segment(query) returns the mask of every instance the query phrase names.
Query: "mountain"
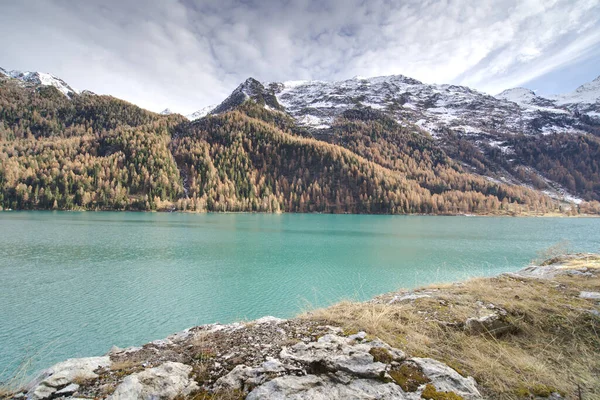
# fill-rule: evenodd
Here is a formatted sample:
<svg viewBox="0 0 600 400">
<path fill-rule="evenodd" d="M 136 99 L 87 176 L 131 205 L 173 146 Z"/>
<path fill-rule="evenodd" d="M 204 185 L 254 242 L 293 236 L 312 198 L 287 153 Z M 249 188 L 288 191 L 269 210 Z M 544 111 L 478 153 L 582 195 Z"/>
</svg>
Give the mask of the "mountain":
<svg viewBox="0 0 600 400">
<path fill-rule="evenodd" d="M 335 82 L 313 81 L 295 81 L 279 83 L 261 83 L 251 78 L 244 82 L 223 103 L 213 110 L 213 114 L 229 110 L 248 100 L 272 110 L 285 111 L 310 137 L 346 145 L 336 137 L 338 121 L 349 113 L 368 109 L 369 118 L 388 118 L 405 127 L 417 127 L 434 138 L 438 146 L 467 169 L 493 180 L 532 187 L 556 198 L 579 202 L 583 199 L 600 200 L 598 168 L 598 137 L 600 133 L 600 121 L 591 114 L 582 113 L 583 103 L 557 104 L 556 100 L 543 98 L 524 88 L 511 89 L 494 97 L 463 86 L 428 84 L 400 75 L 370 78 L 356 78 Z M 592 98 L 596 85 L 595 81 L 575 91 Z M 563 148 L 574 148 L 564 153 Z"/>
<path fill-rule="evenodd" d="M 302 82 L 262 83 L 249 77 L 206 116 L 191 122 L 179 114 L 155 114 L 113 97 L 82 94 L 65 95 L 55 86 L 10 77 L 0 80 L 0 207 L 20 209 L 175 209 L 195 211 L 262 211 L 359 213 L 504 214 L 560 212 L 600 212 L 600 204 L 594 202 L 600 193 L 600 142 L 575 113 L 561 115 L 563 127 L 553 113 L 535 110 L 464 87 L 447 85 L 428 85 L 404 76 L 357 78 L 340 82 Z M 541 113 L 544 119 L 531 126 L 531 114 Z M 575 195 L 591 202 L 580 202 Z"/>
<path fill-rule="evenodd" d="M 555 96 L 553 98 L 558 105 L 563 105 L 577 107 L 584 105 L 598 105 L 600 102 L 600 75 L 596 79 L 579 87 L 573 92 Z"/>
<path fill-rule="evenodd" d="M 74 89 L 61 79 L 51 74 L 39 72 L 23 71 L 14 70 L 10 71 L 0 68 L 0 73 L 23 82 L 23 84 L 33 86 L 53 86 L 66 96 L 70 97 L 79 92 Z"/>
<path fill-rule="evenodd" d="M 230 111 L 244 104 L 247 100 L 251 100 L 260 105 L 272 110 L 283 110 L 283 108 L 278 102 L 278 98 L 275 96 L 273 88 L 266 89 L 264 85 L 253 78 L 249 78 L 237 87 L 228 98 L 227 98 L 210 112 L 212 114 L 217 114 Z"/>
<path fill-rule="evenodd" d="M 210 113 L 217 105 L 210 105 L 205 107 L 204 107 L 197 111 L 191 114 L 189 114 L 185 116 L 188 120 L 193 121 L 204 117 Z"/>
<path fill-rule="evenodd" d="M 555 113 L 571 114 L 572 113 L 578 116 L 586 116 L 591 118 L 600 122 L 600 76 L 593 81 L 580 86 L 573 92 L 546 97 L 537 96 L 533 91 L 522 88 L 509 89 L 496 96 L 496 98 L 510 101 L 518 104 L 526 108 L 532 107 Z"/>
<path fill-rule="evenodd" d="M 515 103 L 527 109 L 552 112 L 562 114 L 569 114 L 568 110 L 557 106 L 555 101 L 536 95 L 534 91 L 520 87 L 518 88 L 508 89 L 495 96 L 497 99 L 504 100 Z"/>
</svg>

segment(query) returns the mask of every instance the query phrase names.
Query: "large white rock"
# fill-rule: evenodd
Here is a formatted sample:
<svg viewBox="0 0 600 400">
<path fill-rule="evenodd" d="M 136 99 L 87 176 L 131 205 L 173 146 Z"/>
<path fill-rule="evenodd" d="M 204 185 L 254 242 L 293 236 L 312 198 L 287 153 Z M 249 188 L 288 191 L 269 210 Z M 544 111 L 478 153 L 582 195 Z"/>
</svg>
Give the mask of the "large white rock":
<svg viewBox="0 0 600 400">
<path fill-rule="evenodd" d="M 198 389 L 198 384 L 189 377 L 193 367 L 181 363 L 173 362 L 166 362 L 160 366 L 152 368 L 127 376 L 111 396 L 108 397 L 109 400 L 143 400 L 166 399 L 173 399 L 179 395 L 186 396 Z"/>
<path fill-rule="evenodd" d="M 63 362 L 56 364 L 43 372 L 33 383 L 27 394 L 27 399 L 32 400 L 39 400 L 49 398 L 57 391 L 73 382 L 76 378 L 84 380 L 96 378 L 98 376 L 94 371 L 100 368 L 108 368 L 111 364 L 110 358 L 107 355 L 102 357 L 96 357 L 69 359 Z"/>
<path fill-rule="evenodd" d="M 318 375 L 294 376 L 290 375 L 274 379 L 258 387 L 248 394 L 245 400 L 260 400 L 264 399 L 275 400 L 342 400 L 350 399 L 357 400 L 414 400 L 419 399 L 419 395 L 415 393 L 406 393 L 397 385 L 393 383 L 385 383 L 372 379 L 354 379 L 337 374 L 333 375 L 324 374 Z"/>
<path fill-rule="evenodd" d="M 364 378 L 381 378 L 387 370 L 387 364 L 375 361 L 369 351 L 374 347 L 384 347 L 397 362 L 402 360 L 406 357 L 402 352 L 382 342 L 378 341 L 363 343 L 355 343 L 351 339 L 330 334 L 319 338 L 317 342 L 305 343 L 299 343 L 289 348 L 283 348 L 279 356 L 285 360 L 292 360 L 310 366 L 316 366 L 327 371 L 343 371 Z"/>
<path fill-rule="evenodd" d="M 596 300 L 600 300 L 600 292 L 581 291 L 579 296 L 580 298 Z"/>
<path fill-rule="evenodd" d="M 411 360 L 417 363 L 421 368 L 424 374 L 431 380 L 431 384 L 433 384 L 438 391 L 453 392 L 468 400 L 478 400 L 482 398 L 477 388 L 474 378 L 470 377 L 464 377 L 454 370 L 445 364 L 433 359 L 427 358 L 412 358 Z"/>
</svg>

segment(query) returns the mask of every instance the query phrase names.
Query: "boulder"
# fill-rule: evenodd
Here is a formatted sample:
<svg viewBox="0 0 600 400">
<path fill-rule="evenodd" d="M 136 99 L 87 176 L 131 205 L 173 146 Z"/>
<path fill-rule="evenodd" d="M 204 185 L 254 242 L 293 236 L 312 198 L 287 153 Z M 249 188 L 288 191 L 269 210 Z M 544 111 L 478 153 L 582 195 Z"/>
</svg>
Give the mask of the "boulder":
<svg viewBox="0 0 600 400">
<path fill-rule="evenodd" d="M 600 292 L 595 292 L 585 291 L 581 291 L 579 297 L 581 298 L 595 300 L 600 300 Z"/>
<path fill-rule="evenodd" d="M 453 392 L 467 400 L 474 400 L 481 399 L 481 395 L 478 390 L 474 378 L 470 377 L 464 377 L 454 370 L 445 364 L 433 359 L 427 358 L 412 358 L 411 360 L 418 364 L 424 374 L 431 380 L 431 384 L 439 391 L 446 392 Z"/>
<path fill-rule="evenodd" d="M 401 361 L 406 357 L 400 350 L 394 349 L 382 342 L 377 341 L 362 343 L 356 343 L 352 339 L 329 334 L 319 338 L 317 342 L 305 343 L 299 343 L 289 348 L 283 348 L 280 354 L 280 359 L 294 361 L 304 365 L 310 373 L 314 370 L 325 372 L 343 371 L 359 377 L 368 378 L 379 378 L 385 375 L 387 368 L 386 364 L 375 360 L 370 352 L 372 348 L 377 347 L 385 349 L 390 355 L 393 360 Z"/>
<path fill-rule="evenodd" d="M 98 376 L 94 371 L 100 368 L 108 368 L 112 364 L 108 355 L 103 357 L 95 357 L 71 359 L 65 361 L 54 365 L 40 374 L 40 376 L 34 380 L 28 390 L 27 400 L 37 400 L 46 399 L 54 395 L 54 393 L 66 387 L 76 379 L 85 380 L 97 378 Z"/>
<path fill-rule="evenodd" d="M 293 371 L 299 370 L 293 366 L 285 365 L 278 360 L 273 358 L 269 358 L 258 367 L 250 367 L 243 365 L 238 365 L 226 375 L 217 380 L 216 386 L 221 388 L 246 391 L 264 383 L 269 378 Z"/>
<path fill-rule="evenodd" d="M 59 390 L 54 394 L 61 396 L 69 395 L 73 394 L 78 391 L 80 386 L 78 384 L 72 383 L 65 387 L 60 390 Z"/>
<path fill-rule="evenodd" d="M 107 398 L 110 400 L 128 400 L 173 399 L 179 396 L 186 396 L 199 389 L 197 383 L 189 378 L 192 367 L 184 364 L 173 362 L 167 362 L 157 367 L 151 368 L 128 376 L 118 385 L 114 393 Z"/>
<path fill-rule="evenodd" d="M 474 317 L 467 319 L 464 326 L 467 331 L 472 334 L 491 334 L 492 336 L 499 337 L 508 333 L 515 332 L 516 328 L 506 317 L 506 313 L 503 309 L 498 311 L 481 317 Z"/>
<path fill-rule="evenodd" d="M 339 400 L 345 399 L 362 400 L 380 400 L 388 399 L 392 400 L 419 399 L 419 395 L 404 393 L 400 387 L 393 383 L 385 383 L 381 381 L 372 379 L 355 379 L 343 373 L 338 374 L 295 376 L 289 375 L 274 379 L 251 391 L 245 399 L 250 400 L 268 399 L 273 400 Z"/>
</svg>

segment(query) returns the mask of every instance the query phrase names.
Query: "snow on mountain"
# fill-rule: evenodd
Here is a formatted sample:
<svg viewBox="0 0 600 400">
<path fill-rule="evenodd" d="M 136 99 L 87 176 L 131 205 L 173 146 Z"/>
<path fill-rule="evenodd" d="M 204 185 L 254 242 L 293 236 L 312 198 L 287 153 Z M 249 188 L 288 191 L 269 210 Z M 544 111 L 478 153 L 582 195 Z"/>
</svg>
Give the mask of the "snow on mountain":
<svg viewBox="0 0 600 400">
<path fill-rule="evenodd" d="M 169 115 L 174 113 L 168 108 L 167 108 L 160 112 L 161 115 Z"/>
<path fill-rule="evenodd" d="M 514 102 L 525 108 L 557 113 L 583 115 L 600 120 L 600 76 L 593 81 L 582 85 L 573 92 L 551 96 L 545 98 L 537 95 L 532 91 L 522 88 L 509 89 L 497 95 L 496 98 Z"/>
<path fill-rule="evenodd" d="M 229 111 L 244 103 L 246 100 L 251 99 L 259 104 L 274 110 L 282 110 L 282 108 L 274 94 L 274 88 L 272 87 L 267 88 L 261 83 L 255 79 L 250 77 L 236 88 L 224 101 L 212 110 L 209 112 L 212 114 L 217 114 Z M 270 84 L 274 86 L 279 84 Z"/>
<path fill-rule="evenodd" d="M 16 70 L 8 71 L 0 68 L 3 74 L 15 79 L 19 80 L 25 84 L 28 85 L 54 86 L 67 97 L 68 97 L 79 92 L 74 89 L 61 79 L 51 74 L 47 73 L 27 71 L 20 71 Z"/>
<path fill-rule="evenodd" d="M 311 81 L 298 81 L 262 84 L 266 91 L 272 91 L 278 101 L 296 120 L 300 124 L 313 129 L 324 130 L 330 128 L 337 117 L 347 110 L 358 107 L 370 107 L 384 112 L 393 117 L 402 124 L 406 121 L 418 125 L 436 137 L 449 129 L 468 135 L 485 136 L 492 139 L 500 136 L 520 133 L 531 134 L 548 134 L 568 130 L 580 132 L 577 119 L 564 110 L 559 110 L 555 107 L 549 113 L 542 99 L 536 107 L 521 105 L 509 100 L 494 97 L 463 86 L 440 84 L 426 84 L 411 78 L 399 75 L 368 78 L 356 78 L 335 82 Z M 534 94 L 522 92 L 521 96 L 533 98 Z"/>
<path fill-rule="evenodd" d="M 217 105 L 210 105 L 205 107 L 204 107 L 193 113 L 185 116 L 188 120 L 193 121 L 204 117 L 210 113 L 211 111 L 217 107 Z"/>
<path fill-rule="evenodd" d="M 591 82 L 584 84 L 579 87 L 573 92 L 559 95 L 553 97 L 557 104 L 561 105 L 568 104 L 594 104 L 600 102 L 600 76 L 599 76 Z"/>
</svg>

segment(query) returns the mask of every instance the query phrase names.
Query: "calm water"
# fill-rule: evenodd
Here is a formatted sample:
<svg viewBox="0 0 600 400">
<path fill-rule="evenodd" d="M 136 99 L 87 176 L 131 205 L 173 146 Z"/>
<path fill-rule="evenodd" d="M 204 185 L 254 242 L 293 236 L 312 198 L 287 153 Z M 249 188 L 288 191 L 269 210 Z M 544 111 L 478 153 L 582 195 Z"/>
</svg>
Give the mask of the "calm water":
<svg viewBox="0 0 600 400">
<path fill-rule="evenodd" d="M 582 219 L 323 215 L 301 215 L 109 213 L 0 212 L 0 372 L 6 374 L 25 358 L 33 357 L 35 370 L 69 357 L 105 354 L 113 344 L 122 347 L 141 344 L 199 324 L 257 318 L 264 315 L 290 317 L 307 308 L 326 305 L 344 298 L 363 299 L 399 288 L 519 269 L 535 257 L 537 251 L 563 240 L 569 240 L 576 251 L 600 251 L 600 219 Z"/>
</svg>

